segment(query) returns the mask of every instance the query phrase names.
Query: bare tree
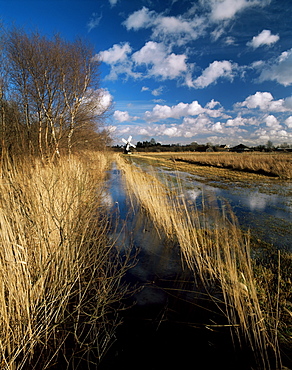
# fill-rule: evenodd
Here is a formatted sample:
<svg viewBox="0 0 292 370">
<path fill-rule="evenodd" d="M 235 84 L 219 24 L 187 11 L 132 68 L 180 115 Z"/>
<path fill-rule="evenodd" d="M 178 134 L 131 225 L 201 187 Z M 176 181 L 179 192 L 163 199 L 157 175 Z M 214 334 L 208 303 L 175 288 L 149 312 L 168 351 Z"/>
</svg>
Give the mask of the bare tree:
<svg viewBox="0 0 292 370">
<path fill-rule="evenodd" d="M 65 41 L 57 35 L 50 39 L 36 33 L 28 34 L 18 29 L 14 29 L 9 33 L 6 44 L 7 56 L 9 60 L 11 82 L 20 99 L 30 140 L 36 136 L 38 144 L 34 143 L 34 150 L 38 151 L 43 159 L 47 157 L 53 159 L 60 154 L 61 150 L 65 150 L 64 146 L 65 138 L 67 142 L 66 151 L 70 154 L 72 150 L 72 138 L 76 129 L 83 127 L 92 128 L 100 123 L 105 114 L 108 107 L 100 108 L 99 95 L 102 90 L 99 87 L 99 64 L 93 56 L 93 49 L 81 40 L 70 42 Z"/>
</svg>

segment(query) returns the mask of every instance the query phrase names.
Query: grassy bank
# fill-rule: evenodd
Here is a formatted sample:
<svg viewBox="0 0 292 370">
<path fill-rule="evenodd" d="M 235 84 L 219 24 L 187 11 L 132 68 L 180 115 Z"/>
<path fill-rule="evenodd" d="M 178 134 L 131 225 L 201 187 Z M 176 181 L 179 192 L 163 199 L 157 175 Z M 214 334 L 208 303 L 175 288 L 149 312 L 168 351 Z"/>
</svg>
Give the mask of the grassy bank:
<svg viewBox="0 0 292 370">
<path fill-rule="evenodd" d="M 227 205 L 224 212 L 216 212 L 206 204 L 202 213 L 194 208 L 192 210 L 181 195 L 182 189 L 170 191 L 167 182 L 162 184 L 157 178 L 155 170 L 147 174 L 121 157 L 117 158 L 119 166 L 123 170 L 130 197 L 141 204 L 147 214 L 153 221 L 159 231 L 167 235 L 174 245 L 179 244 L 182 255 L 182 262 L 192 273 L 199 294 L 203 293 L 205 302 L 193 302 L 194 306 L 203 304 L 208 309 L 208 300 L 225 319 L 206 325 L 207 330 L 229 330 L 235 347 L 239 352 L 248 353 L 255 362 L 252 366 L 265 369 L 274 368 L 281 369 L 281 349 L 285 350 L 291 346 L 291 309 L 289 305 L 291 300 L 291 282 L 289 276 L 291 272 L 291 255 L 265 251 L 257 245 L 253 245 L 248 235 L 244 235 L 237 225 L 235 218 Z M 251 246 L 253 255 L 258 254 L 257 258 L 251 258 Z"/>
<path fill-rule="evenodd" d="M 292 179 L 292 153 L 252 153 L 254 152 L 246 153 L 216 152 L 213 153 L 148 153 L 144 155 L 158 160 L 161 159 L 187 163 L 199 166 L 206 166 L 221 169 L 227 169 L 233 171 L 238 171 L 244 173 L 250 173 L 283 179 Z"/>
<path fill-rule="evenodd" d="M 118 320 L 114 307 L 120 300 L 124 293 L 120 281 L 126 267 L 120 263 L 112 245 L 108 244 L 107 233 L 108 220 L 103 216 L 102 194 L 107 159 L 102 153 L 86 153 L 82 156 L 61 159 L 58 164 L 43 165 L 39 160 L 31 159 L 2 163 L 0 186 L 0 357 L 0 369 L 9 369 L 84 368 L 84 362 L 97 364 L 106 351 L 112 339 Z"/>
</svg>

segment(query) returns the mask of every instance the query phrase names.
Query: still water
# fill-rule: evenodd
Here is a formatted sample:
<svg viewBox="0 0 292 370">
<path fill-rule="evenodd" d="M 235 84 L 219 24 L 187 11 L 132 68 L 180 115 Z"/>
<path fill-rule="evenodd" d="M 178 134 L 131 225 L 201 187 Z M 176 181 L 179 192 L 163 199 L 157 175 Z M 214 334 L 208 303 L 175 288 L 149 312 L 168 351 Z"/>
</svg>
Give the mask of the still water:
<svg viewBox="0 0 292 370">
<path fill-rule="evenodd" d="M 236 216 L 240 225 L 243 230 L 250 230 L 253 236 L 278 248 L 292 251 L 292 181 L 282 181 L 274 179 L 265 179 L 263 176 L 260 181 L 254 181 L 248 184 L 245 182 L 233 182 L 221 180 L 217 181 L 212 180 L 210 181 L 202 177 L 179 171 L 173 171 L 164 167 L 154 169 L 158 171 L 163 179 L 168 178 L 173 187 L 179 182 L 183 190 L 185 196 L 190 200 L 195 202 L 199 208 L 207 195 L 217 199 L 219 203 L 227 202 Z M 141 166 L 145 171 L 149 171 L 149 167 L 140 162 L 135 164 Z"/>
<path fill-rule="evenodd" d="M 199 293 L 195 282 L 181 263 L 181 258 L 178 246 L 169 245 L 167 239 L 157 231 L 150 219 L 146 218 L 137 205 L 131 203 L 127 196 L 121 173 L 114 163 L 112 169 L 109 173 L 108 191 L 104 196 L 104 203 L 109 207 L 112 221 L 112 239 L 122 255 L 130 250 L 137 260 L 125 277 L 125 282 L 136 290 L 127 303 L 131 308 L 124 311 L 123 318 L 124 323 L 117 329 L 116 341 L 105 360 L 101 365 L 102 370 L 118 368 L 148 370 L 189 368 L 191 363 L 196 369 L 212 369 L 216 368 L 235 369 L 251 369 L 248 356 L 233 353 L 230 332 L 224 328 L 213 331 L 206 330 L 206 324 L 217 322 L 221 319 L 210 306 L 207 311 L 198 299 Z M 277 248 L 292 249 L 290 244 L 292 233 L 291 200 L 288 196 L 292 189 L 290 183 L 281 183 L 265 184 L 255 184 L 245 187 L 238 183 L 228 184 L 206 183 L 205 179 L 182 172 L 173 172 L 166 168 L 159 168 L 162 178 L 167 180 L 172 187 L 181 186 L 181 197 L 185 197 L 190 204 L 194 204 L 199 208 L 206 197 L 210 194 L 215 198 L 220 209 L 226 200 L 236 215 L 242 228 L 250 229 L 255 237 L 273 244 Z"/>
<path fill-rule="evenodd" d="M 226 200 L 235 214 L 242 229 L 249 230 L 254 238 L 267 242 L 277 248 L 291 251 L 292 231 L 292 210 L 291 199 L 288 195 L 292 190 L 292 183 L 283 182 L 255 183 L 247 187 L 240 183 L 226 184 L 229 186 L 222 186 L 222 183 L 206 184 L 203 178 L 183 172 L 173 172 L 166 168 L 154 169 L 159 172 L 163 181 L 168 181 L 169 186 L 182 189 L 181 196 L 186 198 L 189 204 L 195 204 L 197 208 L 201 207 L 202 203 L 207 197 L 212 198 L 214 207 L 223 208 Z M 104 200 L 111 210 L 112 225 L 114 225 L 112 237 L 115 243 L 121 250 L 129 248 L 139 251 L 138 257 L 139 261 L 130 271 L 128 275 L 128 279 L 144 284 L 144 289 L 136 295 L 136 303 L 140 305 L 152 303 L 161 303 L 165 301 L 167 295 L 162 290 L 158 291 L 156 284 L 152 284 L 158 279 L 171 279 L 181 272 L 181 263 L 179 247 L 168 246 L 168 241 L 163 235 L 159 234 L 149 218 L 140 211 L 138 206 L 131 204 L 127 196 L 121 172 L 114 163 L 112 169 L 109 174 L 108 191 L 105 195 Z M 147 166 L 143 169 L 151 171 L 151 167 Z"/>
</svg>

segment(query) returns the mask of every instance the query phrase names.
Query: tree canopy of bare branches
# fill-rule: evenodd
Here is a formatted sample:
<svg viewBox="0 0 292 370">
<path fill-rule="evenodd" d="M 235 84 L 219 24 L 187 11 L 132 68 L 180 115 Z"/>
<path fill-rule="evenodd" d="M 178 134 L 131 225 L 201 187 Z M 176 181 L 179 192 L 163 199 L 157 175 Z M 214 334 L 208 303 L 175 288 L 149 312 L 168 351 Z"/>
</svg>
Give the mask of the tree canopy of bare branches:
<svg viewBox="0 0 292 370">
<path fill-rule="evenodd" d="M 66 41 L 57 35 L 50 39 L 36 32 L 28 34 L 22 30 L 14 28 L 8 32 L 4 38 L 4 55 L 8 65 L 7 86 L 17 105 L 19 119 L 18 124 L 18 130 L 22 131 L 29 152 L 40 155 L 43 159 L 47 158 L 52 159 L 59 157 L 62 152 L 70 153 L 79 142 L 88 143 L 92 139 L 96 142 L 97 138 L 107 141 L 107 131 L 96 130 L 101 127 L 109 107 L 104 107 L 101 103 L 103 91 L 99 86 L 99 64 L 93 56 L 93 49 L 83 41 L 79 39 L 73 42 Z M 2 127 L 7 126 L 8 120 L 2 115 Z"/>
</svg>

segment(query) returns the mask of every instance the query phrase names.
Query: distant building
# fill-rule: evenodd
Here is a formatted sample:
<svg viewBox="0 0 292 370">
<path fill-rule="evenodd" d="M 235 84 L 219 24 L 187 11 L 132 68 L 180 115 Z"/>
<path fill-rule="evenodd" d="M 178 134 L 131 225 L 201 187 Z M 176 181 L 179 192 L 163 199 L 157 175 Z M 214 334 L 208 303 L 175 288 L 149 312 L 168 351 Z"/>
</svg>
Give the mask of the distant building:
<svg viewBox="0 0 292 370">
<path fill-rule="evenodd" d="M 286 147 L 280 147 L 276 149 L 277 151 L 286 152 L 292 152 L 292 148 Z"/>
<path fill-rule="evenodd" d="M 217 151 L 229 151 L 230 150 L 229 145 L 223 144 L 224 145 L 220 145 L 217 147 L 216 148 Z"/>
<path fill-rule="evenodd" d="M 237 153 L 248 152 L 252 150 L 247 146 L 244 145 L 244 144 L 240 144 L 236 146 L 235 146 L 230 149 L 233 152 L 239 152 Z"/>
</svg>

